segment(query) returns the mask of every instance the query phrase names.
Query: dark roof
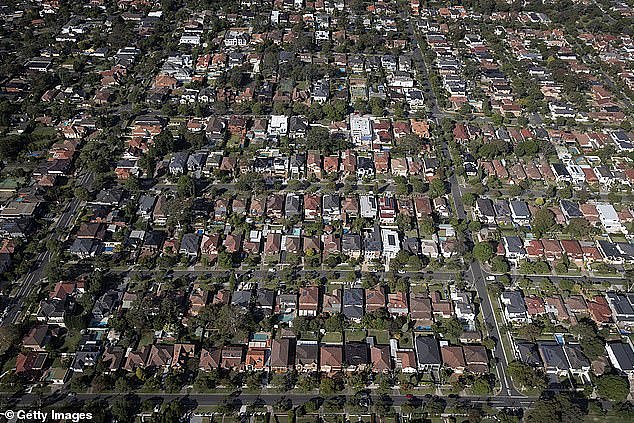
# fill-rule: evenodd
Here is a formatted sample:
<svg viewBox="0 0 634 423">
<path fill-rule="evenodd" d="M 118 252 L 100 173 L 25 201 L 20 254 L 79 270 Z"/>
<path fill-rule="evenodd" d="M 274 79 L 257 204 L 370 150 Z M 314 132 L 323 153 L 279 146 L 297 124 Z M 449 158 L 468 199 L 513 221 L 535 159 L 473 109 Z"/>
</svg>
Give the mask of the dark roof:
<svg viewBox="0 0 634 423">
<path fill-rule="evenodd" d="M 357 342 L 350 342 L 345 344 L 345 361 L 348 365 L 357 366 L 367 364 L 369 363 L 369 349 L 367 343 Z"/>
<path fill-rule="evenodd" d="M 432 336 L 417 336 L 415 342 L 418 363 L 423 365 L 430 364 L 434 365 L 436 364 L 441 365 L 441 356 L 439 346 L 437 340 Z"/>
<path fill-rule="evenodd" d="M 634 370 L 634 351 L 630 345 L 622 342 L 613 342 L 608 344 L 614 356 L 618 363 L 618 365 L 622 371 L 630 371 Z"/>
</svg>

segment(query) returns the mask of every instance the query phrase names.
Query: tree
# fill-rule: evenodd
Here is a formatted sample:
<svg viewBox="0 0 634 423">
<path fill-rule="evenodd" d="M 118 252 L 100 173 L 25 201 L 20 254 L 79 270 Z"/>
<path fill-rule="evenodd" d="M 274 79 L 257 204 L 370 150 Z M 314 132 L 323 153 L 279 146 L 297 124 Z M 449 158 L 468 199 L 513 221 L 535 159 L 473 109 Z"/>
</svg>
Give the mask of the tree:
<svg viewBox="0 0 634 423">
<path fill-rule="evenodd" d="M 485 242 L 479 242 L 474 246 L 473 251 L 473 255 L 478 261 L 482 263 L 487 262 L 493 258 L 494 254 L 493 248 L 489 243 Z"/>
<path fill-rule="evenodd" d="M 0 355 L 3 355 L 12 348 L 18 346 L 20 338 L 20 332 L 17 326 L 13 324 L 8 325 L 0 327 Z"/>
<path fill-rule="evenodd" d="M 473 383 L 472 388 L 473 394 L 480 396 L 488 396 L 492 391 L 491 383 L 489 379 L 485 376 L 478 377 Z"/>
<path fill-rule="evenodd" d="M 595 383 L 597 391 L 597 395 L 602 398 L 613 401 L 625 401 L 630 391 L 629 383 L 627 378 L 615 375 L 606 374 L 598 377 Z"/>
<path fill-rule="evenodd" d="M 129 394 L 119 398 L 113 403 L 111 408 L 111 412 L 114 418 L 118 421 L 129 421 L 130 417 L 136 415 L 139 410 L 140 404 L 139 400 L 137 396 L 133 394 Z"/>
<path fill-rule="evenodd" d="M 605 344 L 603 338 L 599 335 L 597 326 L 595 322 L 588 318 L 580 318 L 576 326 L 575 324 L 571 329 L 572 333 L 578 337 L 581 348 L 586 356 L 591 359 L 595 359 L 605 354 Z"/>
<path fill-rule="evenodd" d="M 445 183 L 442 179 L 438 178 L 434 178 L 431 182 L 430 184 L 429 191 L 429 195 L 432 199 L 435 198 L 440 197 L 446 194 L 447 192 L 447 188 Z"/>
<path fill-rule="evenodd" d="M 533 406 L 528 412 L 525 420 L 528 423 L 550 423 L 554 421 L 565 423 L 576 423 L 584 420 L 584 414 L 579 406 L 572 401 L 567 395 L 561 394 L 557 394 L 553 396 L 541 398 L 536 401 Z"/>
<path fill-rule="evenodd" d="M 189 175 L 183 175 L 179 177 L 177 184 L 177 191 L 179 196 L 184 197 L 194 196 L 194 181 Z"/>
<path fill-rule="evenodd" d="M 593 232 L 593 228 L 592 228 L 587 220 L 583 218 L 570 218 L 567 228 L 566 226 L 566 231 L 575 238 L 584 238 L 588 236 Z"/>
<path fill-rule="evenodd" d="M 530 389 L 530 388 L 542 390 L 546 388 L 546 383 L 545 378 L 529 365 L 519 361 L 513 361 L 508 364 L 508 372 L 516 385 L 525 389 Z"/>
<path fill-rule="evenodd" d="M 538 237 L 553 230 L 556 226 L 555 216 L 553 212 L 546 208 L 541 208 L 536 212 L 531 225 L 533 231 L 536 235 Z"/>
<path fill-rule="evenodd" d="M 338 392 L 344 389 L 343 381 L 339 378 L 322 377 L 320 385 L 320 393 L 328 396 L 333 395 Z"/>
<path fill-rule="evenodd" d="M 464 203 L 468 206 L 472 206 L 475 204 L 476 198 L 474 194 L 470 192 L 466 192 L 468 193 L 464 193 L 462 197 Z"/>
</svg>

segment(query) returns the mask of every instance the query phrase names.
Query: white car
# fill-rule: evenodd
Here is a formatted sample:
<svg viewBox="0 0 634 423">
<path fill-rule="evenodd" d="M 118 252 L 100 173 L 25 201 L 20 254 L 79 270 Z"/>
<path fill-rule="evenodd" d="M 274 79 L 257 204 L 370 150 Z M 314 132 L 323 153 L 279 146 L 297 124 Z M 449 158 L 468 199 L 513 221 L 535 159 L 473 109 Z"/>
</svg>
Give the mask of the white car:
<svg viewBox="0 0 634 423">
<path fill-rule="evenodd" d="M 495 276 L 491 275 L 486 277 L 486 281 L 495 281 Z"/>
</svg>

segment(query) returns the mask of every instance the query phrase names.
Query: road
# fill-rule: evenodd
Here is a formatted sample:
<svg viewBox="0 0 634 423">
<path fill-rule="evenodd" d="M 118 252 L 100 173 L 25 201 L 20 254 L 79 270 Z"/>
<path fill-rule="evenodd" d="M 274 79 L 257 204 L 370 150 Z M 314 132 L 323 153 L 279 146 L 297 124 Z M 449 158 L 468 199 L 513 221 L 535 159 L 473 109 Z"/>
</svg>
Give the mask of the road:
<svg viewBox="0 0 634 423">
<path fill-rule="evenodd" d="M 16 294 L 7 306 L 5 314 L 0 323 L 0 327 L 19 322 L 24 306 L 25 299 L 29 297 L 34 288 L 39 284 L 43 277 L 44 272 L 52 256 L 50 251 L 46 250 L 40 252 L 37 256 L 35 263 L 35 268 L 25 277 Z M 61 230 L 60 238 L 73 223 L 73 220 L 82 201 L 77 198 L 73 198 L 66 206 L 60 216 L 49 228 L 49 233 L 42 242 L 44 245 L 56 235 L 58 230 Z M 90 184 L 94 176 L 92 173 L 85 173 L 76 181 L 76 186 L 85 186 Z"/>
<path fill-rule="evenodd" d="M 496 345 L 493 351 L 496 363 L 495 368 L 501 388 L 498 398 L 506 398 L 521 397 L 520 393 L 514 388 L 506 370 L 508 363 L 502 345 L 499 324 L 496 319 L 486 285 L 485 276 L 479 264 L 475 262 L 470 265 L 469 270 L 466 275 L 466 279 L 470 279 L 480 299 L 480 306 L 488 335 L 496 341 Z M 430 94 L 427 99 L 430 103 L 430 111 L 437 124 L 444 114 L 440 109 L 435 95 L 428 82 L 428 72 L 420 49 L 420 45 L 410 21 L 409 27 L 411 39 L 417 45 L 414 49 L 414 62 L 427 87 Z M 450 190 L 457 218 L 463 221 L 467 217 L 462 197 L 462 190 L 458 179 L 454 172 L 449 178 Z M 441 138 L 441 150 L 448 163 L 452 163 L 451 157 L 447 143 Z M 467 245 L 474 245 L 471 233 L 467 231 L 465 241 Z"/>
<path fill-rule="evenodd" d="M 294 405 L 300 405 L 316 397 L 327 399 L 332 397 L 322 396 L 317 393 L 264 393 L 258 394 L 237 392 L 233 394 L 219 393 L 192 394 L 170 393 L 158 392 L 160 393 L 134 393 L 141 401 L 150 400 L 157 402 L 168 402 L 177 399 L 184 399 L 193 406 L 200 407 L 206 407 L 218 405 L 225 403 L 232 403 L 239 406 L 252 404 L 267 405 L 273 405 L 281 399 L 287 398 L 291 399 Z M 90 394 L 79 393 L 69 399 L 67 392 L 59 392 L 44 396 L 33 394 L 26 394 L 18 396 L 5 396 L 3 399 L 10 403 L 12 407 L 23 408 L 31 406 L 42 407 L 77 401 L 87 401 L 99 399 L 112 403 L 123 395 L 114 393 Z M 442 397 L 448 406 L 467 403 L 486 405 L 497 408 L 529 408 L 537 399 L 533 397 L 516 396 L 492 397 L 455 397 Z M 395 394 L 389 394 L 393 406 L 397 407 L 407 404 L 414 404 L 422 406 L 429 400 L 427 396 L 415 396 L 411 399 L 405 395 Z M 374 403 L 376 396 L 370 394 L 370 401 Z M 353 396 L 341 394 L 349 400 Z"/>
</svg>

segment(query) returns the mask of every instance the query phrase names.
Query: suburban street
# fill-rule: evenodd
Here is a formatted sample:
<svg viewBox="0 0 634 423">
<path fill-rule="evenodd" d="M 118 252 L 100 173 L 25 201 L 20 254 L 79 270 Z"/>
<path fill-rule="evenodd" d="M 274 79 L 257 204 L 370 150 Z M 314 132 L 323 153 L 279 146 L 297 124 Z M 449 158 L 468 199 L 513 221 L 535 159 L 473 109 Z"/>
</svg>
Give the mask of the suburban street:
<svg viewBox="0 0 634 423">
<path fill-rule="evenodd" d="M 225 403 L 232 403 L 239 406 L 252 404 L 273 405 L 281 399 L 290 398 L 296 406 L 315 398 L 333 398 L 320 396 L 318 392 L 310 393 L 243 393 L 239 391 L 233 394 L 219 393 L 191 394 L 171 393 L 135 393 L 141 401 L 150 400 L 157 402 L 168 401 L 181 398 L 198 406 L 213 406 Z M 24 408 L 35 404 L 41 407 L 51 406 L 55 404 L 71 403 L 75 401 L 90 401 L 99 399 L 111 402 L 124 395 L 107 393 L 93 394 L 78 393 L 70 397 L 65 391 L 44 396 L 33 394 L 26 394 L 19 396 L 0 396 L 14 407 L 20 407 Z M 498 408 L 528 408 L 537 398 L 515 395 L 510 396 L 480 397 L 451 396 L 442 398 L 449 407 L 459 404 L 480 404 Z M 398 394 L 388 394 L 393 406 L 397 407 L 407 404 L 417 404 L 422 408 L 429 399 L 429 396 L 410 396 Z M 375 402 L 377 395 L 370 395 L 371 402 Z M 352 398 L 352 395 L 344 396 L 348 399 Z"/>
<path fill-rule="evenodd" d="M 45 270 L 51 258 L 52 254 L 49 250 L 39 252 L 35 264 L 36 267 L 28 274 L 20 286 L 15 296 L 11 298 L 11 302 L 7 307 L 5 314 L 0 322 L 0 325 L 3 326 L 17 322 L 22 318 L 21 314 L 23 310 L 25 301 L 34 289 L 42 279 Z M 42 242 L 45 246 L 47 241 L 54 238 L 59 230 L 61 230 L 59 237 L 63 236 L 65 230 L 71 227 L 75 218 L 82 201 L 77 198 L 73 198 L 70 202 L 67 203 L 61 215 L 49 228 L 48 234 Z M 91 173 L 83 173 L 76 182 L 76 186 L 87 186 L 95 175 Z"/>
</svg>

